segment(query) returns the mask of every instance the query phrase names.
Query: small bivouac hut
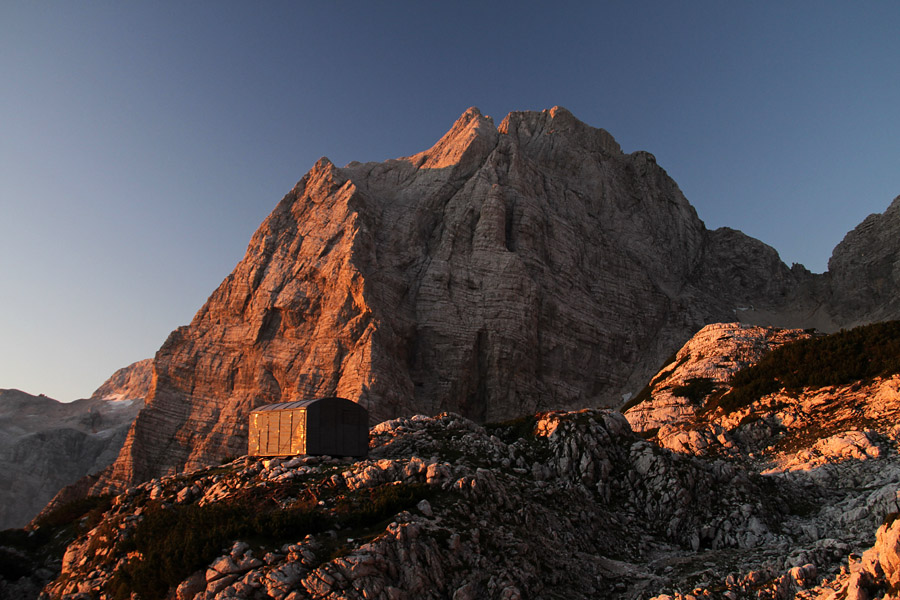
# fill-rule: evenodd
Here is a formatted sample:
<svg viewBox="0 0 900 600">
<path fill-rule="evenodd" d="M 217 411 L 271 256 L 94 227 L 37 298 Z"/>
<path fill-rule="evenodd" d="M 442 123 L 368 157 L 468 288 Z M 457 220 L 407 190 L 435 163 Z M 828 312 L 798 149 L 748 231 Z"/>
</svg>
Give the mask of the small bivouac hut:
<svg viewBox="0 0 900 600">
<path fill-rule="evenodd" d="M 368 410 L 356 403 L 343 398 L 326 398 L 270 404 L 257 408 L 250 413 L 248 454 L 256 456 L 319 455 L 362 457 L 368 454 Z"/>
</svg>

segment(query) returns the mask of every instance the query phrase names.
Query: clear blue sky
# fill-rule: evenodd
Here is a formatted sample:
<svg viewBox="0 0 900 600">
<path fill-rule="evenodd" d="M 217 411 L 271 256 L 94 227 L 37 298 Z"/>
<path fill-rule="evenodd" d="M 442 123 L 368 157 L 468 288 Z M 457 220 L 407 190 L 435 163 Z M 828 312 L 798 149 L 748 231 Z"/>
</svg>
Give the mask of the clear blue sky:
<svg viewBox="0 0 900 600">
<path fill-rule="evenodd" d="M 240 259 L 254 230 L 295 182 L 324 154 L 338 164 L 405 156 L 430 147 L 467 107 L 475 105 L 498 121 L 510 111 L 565 106 L 586 123 L 609 130 L 626 151 L 648 150 L 679 184 L 708 227 L 733 226 L 777 248 L 784 261 L 822 272 L 834 245 L 867 214 L 883 211 L 900 190 L 900 3 L 894 2 L 421 2 L 42 2 L 7 0 L 0 5 L 0 388 L 17 388 L 67 401 L 89 395 L 114 369 L 154 354 L 171 330 L 187 322 Z"/>
</svg>

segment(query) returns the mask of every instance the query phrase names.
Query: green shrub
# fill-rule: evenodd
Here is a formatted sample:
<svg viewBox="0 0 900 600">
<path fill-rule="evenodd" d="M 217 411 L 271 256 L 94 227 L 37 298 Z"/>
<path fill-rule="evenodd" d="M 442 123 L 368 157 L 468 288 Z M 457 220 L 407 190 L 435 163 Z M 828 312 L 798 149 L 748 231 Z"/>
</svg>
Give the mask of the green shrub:
<svg viewBox="0 0 900 600">
<path fill-rule="evenodd" d="M 158 508 L 146 510 L 143 518 L 135 529 L 133 537 L 126 542 L 124 550 L 135 549 L 141 553 L 142 560 L 133 560 L 119 570 L 112 583 L 114 596 L 118 598 L 127 598 L 132 590 L 144 598 L 164 598 L 170 587 L 176 585 L 191 573 L 208 564 L 229 541 L 248 532 L 253 513 L 247 514 L 244 506 L 214 504 L 203 507 L 191 504 L 174 506 L 167 509 Z"/>
<path fill-rule="evenodd" d="M 367 527 L 402 510 L 409 509 L 432 492 L 427 485 L 387 485 L 365 490 L 358 490 L 339 498 L 332 512 L 319 507 L 313 496 L 282 509 L 269 499 L 248 494 L 234 502 L 200 506 L 193 504 L 164 507 L 158 504 L 148 505 L 131 538 L 120 544 L 120 551 L 138 550 L 142 558 L 132 560 L 120 568 L 110 582 L 106 591 L 114 598 L 125 599 L 134 591 L 142 598 L 165 598 L 171 588 L 197 570 L 206 566 L 236 539 L 251 539 L 269 542 L 295 541 L 306 536 L 339 527 Z"/>
<path fill-rule="evenodd" d="M 702 377 L 688 378 L 684 385 L 673 388 L 672 391 L 673 395 L 680 397 L 685 397 L 696 403 L 708 396 L 716 388 L 716 381 L 710 378 Z"/>
<path fill-rule="evenodd" d="M 489 423 L 484 426 L 488 434 L 496 436 L 505 443 L 510 444 L 520 439 L 526 439 L 534 436 L 534 430 L 538 420 L 538 416 L 533 414 L 524 416 L 514 419 L 497 423 Z"/>
<path fill-rule="evenodd" d="M 101 515 L 110 508 L 112 501 L 112 495 L 103 495 L 99 496 L 89 496 L 61 505 L 34 522 L 36 526 L 42 528 L 58 528 L 69 524 L 85 516 L 89 516 L 89 521 L 94 523 L 87 528 L 95 526 Z"/>
<path fill-rule="evenodd" d="M 867 381 L 880 376 L 889 376 L 900 372 L 900 321 L 891 321 L 860 327 L 826 336 L 803 339 L 784 345 L 769 353 L 756 364 L 736 372 L 731 380 L 732 390 L 719 399 L 719 406 L 728 413 L 752 403 L 765 395 L 785 389 L 790 393 L 796 393 L 807 387 L 816 388 L 849 384 L 859 380 Z"/>
</svg>

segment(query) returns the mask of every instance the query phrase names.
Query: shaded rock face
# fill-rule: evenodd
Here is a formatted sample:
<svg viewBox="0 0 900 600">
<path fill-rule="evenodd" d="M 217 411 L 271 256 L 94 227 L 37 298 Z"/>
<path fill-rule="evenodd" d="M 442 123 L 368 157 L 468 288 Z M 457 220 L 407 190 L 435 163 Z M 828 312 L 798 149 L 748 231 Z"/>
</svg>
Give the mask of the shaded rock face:
<svg viewBox="0 0 900 600">
<path fill-rule="evenodd" d="M 0 529 L 24 526 L 63 487 L 90 473 L 95 473 L 107 467 L 117 456 L 125 440 L 128 429 L 142 406 L 148 387 L 137 382 L 149 380 L 151 361 L 142 361 L 117 372 L 122 382 L 131 382 L 124 387 L 117 387 L 117 382 L 110 378 L 91 398 L 65 404 L 44 396 L 33 396 L 17 390 L 0 390 Z M 119 398 L 118 402 L 107 400 L 102 396 Z"/>
<path fill-rule="evenodd" d="M 479 421 L 492 421 L 543 409 L 617 404 L 623 391 L 639 387 L 665 354 L 706 322 L 734 318 L 734 307 L 750 302 L 763 308 L 789 295 L 797 279 L 770 247 L 736 232 L 708 232 L 678 188 L 648 152 L 624 154 L 609 133 L 584 125 L 564 109 L 511 114 L 500 125 L 470 108 L 433 148 L 409 158 L 337 168 L 324 158 L 286 196 L 253 236 L 245 257 L 188 325 L 173 332 L 156 357 L 154 390 L 108 480 L 115 487 L 163 473 L 212 463 L 246 451 L 247 413 L 261 404 L 335 395 L 365 404 L 374 422 L 416 412 L 455 411 Z"/>
<path fill-rule="evenodd" d="M 858 324 L 854 321 L 875 321 L 896 318 L 900 308 L 900 210 L 900 198 L 898 196 L 884 213 L 871 215 L 846 236 L 834 250 L 830 260 L 828 274 L 831 280 L 832 297 L 830 303 L 834 312 L 846 323 Z"/>
<path fill-rule="evenodd" d="M 707 230 L 674 182 L 647 152 L 624 153 L 609 133 L 583 124 L 564 109 L 510 113 L 498 127 L 473 107 L 431 149 L 406 158 L 339 168 L 323 157 L 283 199 L 254 235 L 244 258 L 188 325 L 173 332 L 157 354 L 152 394 L 112 470 L 99 488 L 114 489 L 164 473 L 215 463 L 246 451 L 247 414 L 261 404 L 337 395 L 364 404 L 374 422 L 420 412 L 455 411 L 482 423 L 542 410 L 618 405 L 623 395 L 640 389 L 665 356 L 706 323 L 739 319 L 757 323 L 834 328 L 844 319 L 866 320 L 870 314 L 864 305 L 843 314 L 828 307 L 830 279 L 784 265 L 772 248 L 733 229 Z"/>
</svg>

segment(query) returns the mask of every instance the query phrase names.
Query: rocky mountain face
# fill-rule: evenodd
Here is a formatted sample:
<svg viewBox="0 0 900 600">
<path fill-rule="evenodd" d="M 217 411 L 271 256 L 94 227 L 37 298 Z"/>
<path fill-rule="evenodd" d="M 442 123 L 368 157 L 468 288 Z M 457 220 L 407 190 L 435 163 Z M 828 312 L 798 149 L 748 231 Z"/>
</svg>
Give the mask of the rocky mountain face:
<svg viewBox="0 0 900 600">
<path fill-rule="evenodd" d="M 783 389 L 727 410 L 730 374 L 761 363 L 776 349 L 811 334 L 731 323 L 708 326 L 688 342 L 651 382 L 649 394 L 624 413 L 600 409 L 549 412 L 486 427 L 453 413 L 388 420 L 371 429 L 369 458 L 356 460 L 329 457 L 239 458 L 230 464 L 149 480 L 108 501 L 91 528 L 66 549 L 59 576 L 44 589 L 42 599 L 172 597 L 182 600 L 251 600 L 456 598 L 633 598 L 678 599 L 897 598 L 900 579 L 900 373 L 839 386 L 810 386 L 798 393 Z M 894 347 L 900 335 L 876 338 Z"/>
<path fill-rule="evenodd" d="M 22 527 L 32 519 L 62 487 L 72 484 L 85 475 L 98 472 L 113 462 L 123 445 L 128 429 L 143 405 L 151 372 L 151 361 L 145 360 L 120 370 L 89 398 L 69 403 L 62 403 L 44 396 L 33 396 L 17 390 L 0 390 L 0 529 Z"/>
<path fill-rule="evenodd" d="M 509 114 L 498 127 L 476 109 L 469 109 L 431 149 L 402 159 L 337 167 L 323 157 L 279 204 L 254 235 L 245 256 L 188 325 L 173 332 L 155 357 L 155 380 L 147 402 L 114 465 L 94 490 L 117 490 L 152 477 L 216 463 L 245 452 L 248 411 L 265 403 L 337 395 L 365 404 L 374 423 L 406 415 L 452 411 L 480 423 L 545 410 L 619 405 L 624 394 L 635 392 L 669 353 L 705 324 L 738 319 L 766 324 L 829 327 L 893 314 L 894 306 L 861 302 L 832 309 L 852 289 L 869 289 L 849 280 L 855 267 L 838 267 L 841 293 L 831 291 L 832 279 L 785 266 L 773 249 L 732 229 L 707 230 L 677 186 L 648 152 L 624 153 L 609 133 L 583 124 L 563 108 Z M 898 242 L 887 233 L 897 220 L 894 208 L 861 231 L 833 261 L 836 267 L 873 245 L 885 256 L 898 256 Z M 857 276 L 882 290 L 896 289 L 895 280 L 870 280 L 868 271 Z M 886 262 L 880 258 L 870 273 L 882 274 Z"/>
<path fill-rule="evenodd" d="M 862 320 L 874 321 L 895 319 L 900 309 L 900 221 L 900 197 L 897 197 L 883 214 L 872 214 L 846 236 L 835 249 L 828 265 L 832 296 L 829 302 L 832 311 L 841 322 L 852 324 Z"/>
</svg>

